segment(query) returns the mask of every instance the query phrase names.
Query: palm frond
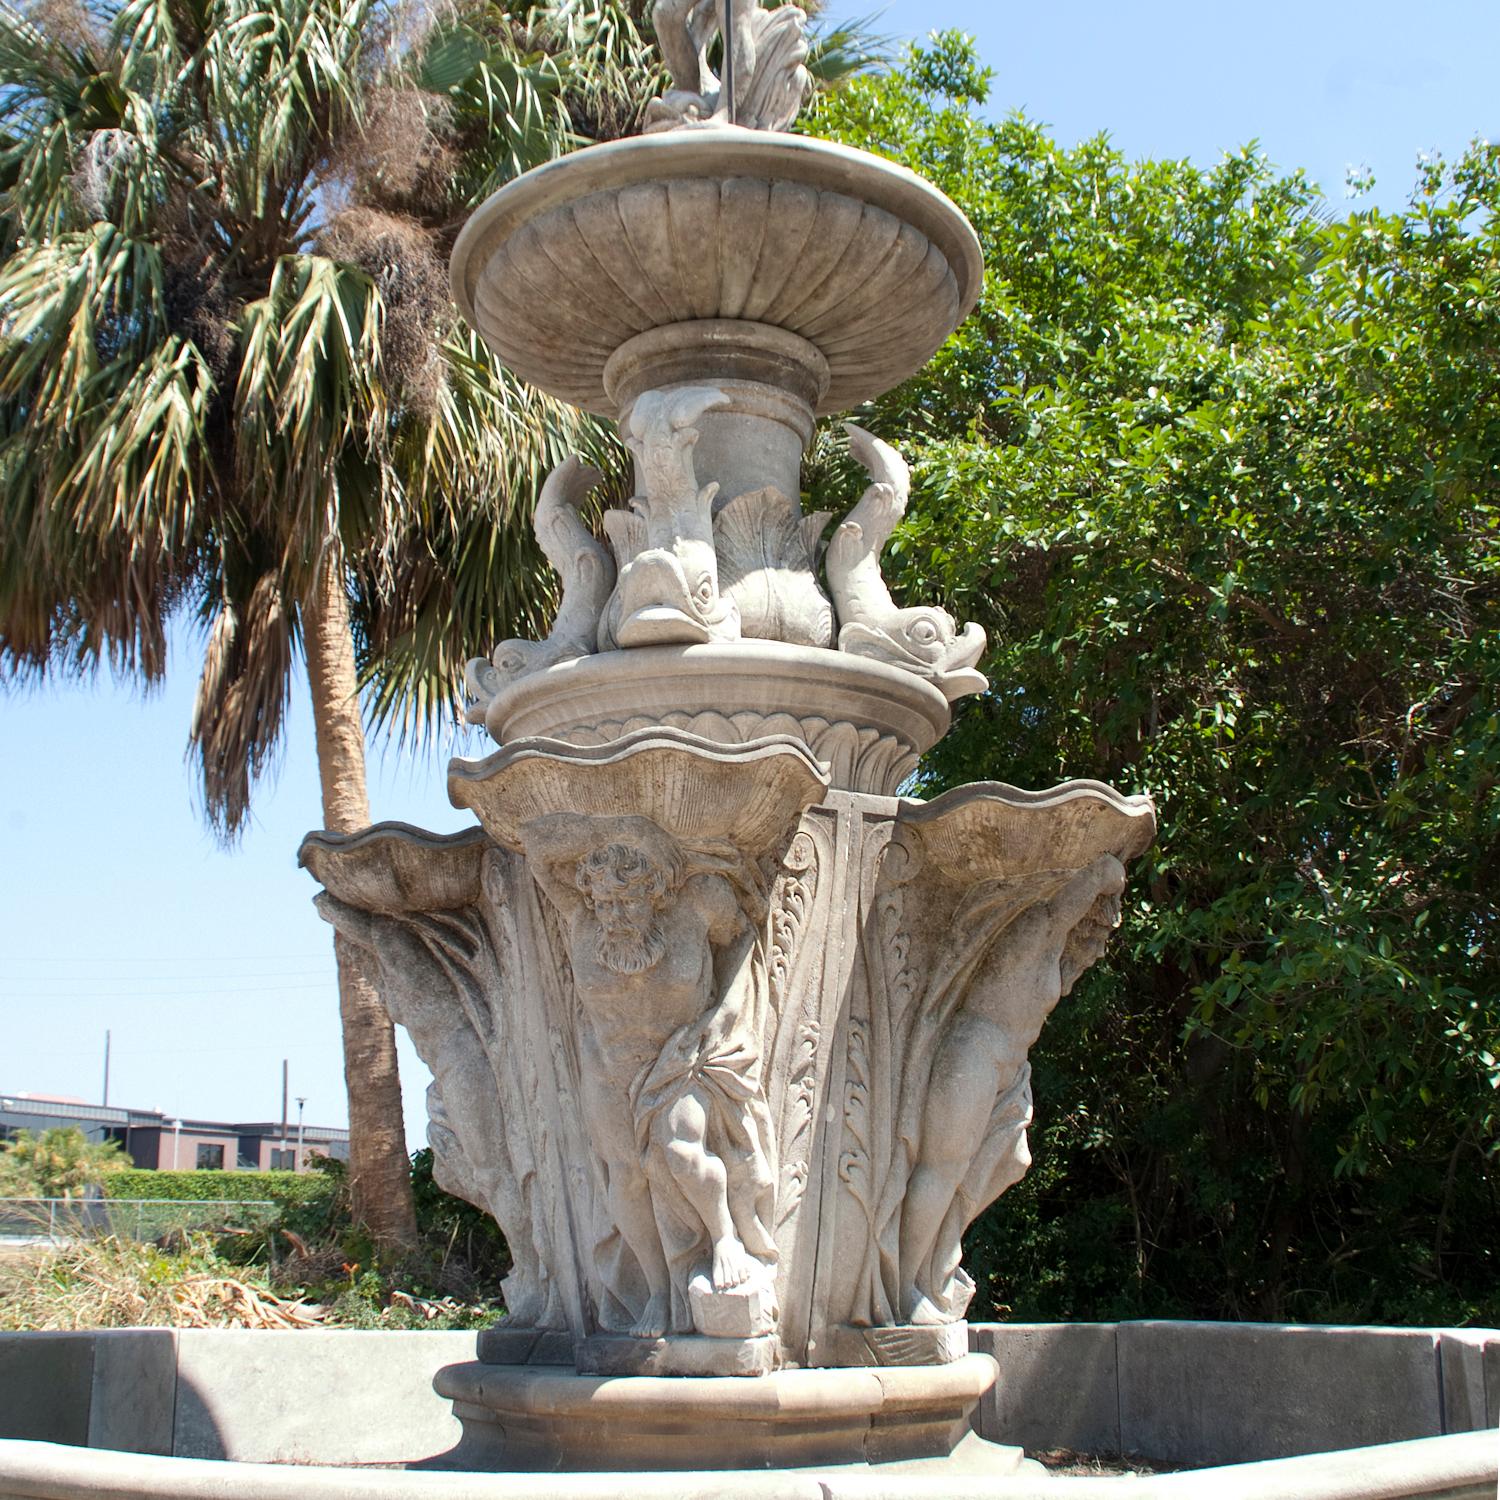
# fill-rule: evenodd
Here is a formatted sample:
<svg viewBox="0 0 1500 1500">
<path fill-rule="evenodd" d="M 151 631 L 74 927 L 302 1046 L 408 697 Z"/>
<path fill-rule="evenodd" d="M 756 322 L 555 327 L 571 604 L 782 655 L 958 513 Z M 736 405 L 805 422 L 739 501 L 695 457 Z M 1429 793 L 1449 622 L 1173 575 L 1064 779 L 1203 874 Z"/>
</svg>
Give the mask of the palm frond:
<svg viewBox="0 0 1500 1500">
<path fill-rule="evenodd" d="M 607 473 L 603 494 L 623 499 L 629 485 L 629 461 L 612 428 L 529 387 L 498 363 L 476 336 L 466 331 L 451 338 L 444 349 L 448 372 L 442 403 L 426 424 L 398 436 L 391 460 L 405 477 L 404 533 L 393 572 L 382 583 L 367 569 L 357 571 L 354 613 L 369 721 L 377 728 L 396 731 L 400 741 L 424 740 L 458 718 L 463 664 L 469 657 L 510 637 L 544 637 L 556 602 L 556 582 L 537 548 L 530 523 L 544 475 L 573 452 Z"/>
<path fill-rule="evenodd" d="M 376 368 L 382 316 L 381 300 L 371 278 L 363 271 L 317 255 L 285 256 L 276 267 L 267 295 L 246 306 L 241 316 L 242 366 L 235 396 L 237 484 L 256 524 L 279 531 L 287 538 L 285 559 L 292 588 L 306 585 L 327 538 L 339 532 L 337 457 L 346 446 L 383 441 L 384 396 Z"/>
<path fill-rule="evenodd" d="M 815 27 L 811 35 L 811 45 L 807 66 L 815 81 L 821 87 L 835 86 L 852 77 L 888 66 L 897 49 L 897 38 L 874 30 L 879 18 L 876 13 L 852 19 L 829 28 Z"/>
<path fill-rule="evenodd" d="M 609 428 L 522 385 L 470 332 L 454 330 L 441 259 L 467 207 L 514 176 L 586 139 L 628 133 L 666 80 L 641 0 L 461 1 L 416 21 L 389 0 L 99 0 L 96 24 L 48 29 L 0 0 L 0 340 L 0 676 L 86 669 L 105 658 L 148 676 L 161 671 L 170 612 L 194 604 L 208 632 L 192 740 L 211 822 L 225 836 L 241 826 L 255 780 L 273 765 L 300 616 L 325 557 L 343 556 L 370 718 L 404 736 L 431 733 L 454 713 L 462 661 L 506 636 L 545 634 L 556 589 L 529 530 L 540 477 L 575 450 L 625 483 L 625 458 Z"/>
<path fill-rule="evenodd" d="M 229 595 L 222 598 L 210 624 L 190 732 L 190 751 L 199 761 L 205 812 L 211 824 L 226 840 L 238 834 L 248 813 L 254 784 L 276 761 L 287 704 L 295 643 L 294 621 L 274 572 L 257 577 L 242 605 Z"/>
</svg>

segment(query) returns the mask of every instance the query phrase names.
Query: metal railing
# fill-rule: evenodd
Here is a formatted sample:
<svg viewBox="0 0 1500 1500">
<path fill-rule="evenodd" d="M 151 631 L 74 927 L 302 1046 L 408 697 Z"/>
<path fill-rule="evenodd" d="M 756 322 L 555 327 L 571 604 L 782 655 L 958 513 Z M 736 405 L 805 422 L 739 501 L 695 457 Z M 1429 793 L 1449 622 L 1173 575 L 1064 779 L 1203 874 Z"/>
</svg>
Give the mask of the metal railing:
<svg viewBox="0 0 1500 1500">
<path fill-rule="evenodd" d="M 273 1202 L 257 1200 L 189 1200 L 0 1198 L 0 1240 L 61 1241 L 96 1235 L 107 1235 L 147 1242 L 174 1231 L 210 1227 L 254 1228 L 270 1219 L 278 1208 Z"/>
</svg>

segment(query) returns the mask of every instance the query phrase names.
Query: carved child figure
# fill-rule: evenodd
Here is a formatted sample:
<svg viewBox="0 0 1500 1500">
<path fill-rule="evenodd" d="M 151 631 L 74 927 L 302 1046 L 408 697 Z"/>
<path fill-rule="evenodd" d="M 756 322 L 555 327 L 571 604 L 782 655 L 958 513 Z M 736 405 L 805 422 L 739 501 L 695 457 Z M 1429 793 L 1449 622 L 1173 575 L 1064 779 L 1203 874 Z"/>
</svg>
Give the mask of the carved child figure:
<svg viewBox="0 0 1500 1500">
<path fill-rule="evenodd" d="M 1058 1000 L 1100 955 L 1119 920 L 1125 868 L 1108 853 L 1077 872 L 1058 874 L 1038 898 L 1034 876 L 1019 893 L 1005 885 L 969 905 L 973 918 L 995 923 L 996 935 L 960 1009 L 951 1018 L 935 1053 L 921 1114 L 918 1152 L 901 1212 L 899 1244 L 903 1315 L 913 1324 L 948 1323 L 962 1316 L 972 1285 L 960 1270 L 962 1233 L 975 1216 L 1022 1176 L 1031 1162 L 1025 1136 L 1031 1109 L 1027 1055 Z M 972 1122 L 988 1122 L 976 1143 Z"/>
<path fill-rule="evenodd" d="M 528 865 L 564 919 L 581 1021 L 578 1052 L 589 1136 L 603 1165 L 609 1215 L 646 1281 L 647 1302 L 628 1330 L 643 1339 L 693 1330 L 687 1283 L 698 1269 L 708 1269 L 715 1291 L 731 1290 L 764 1273 L 777 1257 L 768 1229 L 772 1183 L 769 1121 L 760 1079 L 758 981 L 754 934 L 721 860 L 691 852 L 645 817 L 594 818 L 557 813 L 524 828 Z M 621 1308 L 632 1305 L 631 1287 L 600 1264 L 606 1290 Z"/>
</svg>

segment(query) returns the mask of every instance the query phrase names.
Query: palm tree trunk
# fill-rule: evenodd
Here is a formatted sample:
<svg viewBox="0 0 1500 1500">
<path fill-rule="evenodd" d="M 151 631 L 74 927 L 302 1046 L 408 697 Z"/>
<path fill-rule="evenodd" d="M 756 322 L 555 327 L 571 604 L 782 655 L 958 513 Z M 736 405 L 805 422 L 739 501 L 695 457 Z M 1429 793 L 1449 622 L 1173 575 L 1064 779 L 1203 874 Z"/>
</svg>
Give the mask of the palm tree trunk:
<svg viewBox="0 0 1500 1500">
<path fill-rule="evenodd" d="M 350 1134 L 350 1183 L 353 1212 L 381 1249 L 400 1249 L 416 1242 L 416 1230 L 394 1031 L 360 950 L 340 936 L 335 937 Z M 312 699 L 325 828 L 331 832 L 355 832 L 370 824 L 365 762 L 365 745 L 341 556 L 331 549 L 321 565 L 314 593 L 303 610 L 304 644 Z"/>
</svg>

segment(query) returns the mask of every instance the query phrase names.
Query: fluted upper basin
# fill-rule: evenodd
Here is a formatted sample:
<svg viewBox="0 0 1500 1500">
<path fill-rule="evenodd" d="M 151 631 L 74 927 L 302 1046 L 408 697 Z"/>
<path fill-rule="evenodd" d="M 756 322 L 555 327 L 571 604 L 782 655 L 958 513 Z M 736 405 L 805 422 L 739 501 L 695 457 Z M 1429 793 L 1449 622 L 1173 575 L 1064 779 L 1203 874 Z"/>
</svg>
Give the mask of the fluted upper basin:
<svg viewBox="0 0 1500 1500">
<path fill-rule="evenodd" d="M 617 351 L 657 329 L 685 324 L 684 341 L 733 347 L 735 327 L 754 330 L 753 344 L 806 350 L 810 402 L 819 413 L 842 410 L 875 396 L 919 370 L 974 305 L 982 282 L 982 252 L 971 226 L 949 199 L 909 170 L 861 151 L 791 135 L 723 129 L 665 133 L 590 148 L 527 173 L 492 196 L 475 212 L 454 246 L 452 285 L 459 308 L 506 364 L 545 391 L 586 409 L 614 417 L 631 395 L 606 368 Z"/>
</svg>

